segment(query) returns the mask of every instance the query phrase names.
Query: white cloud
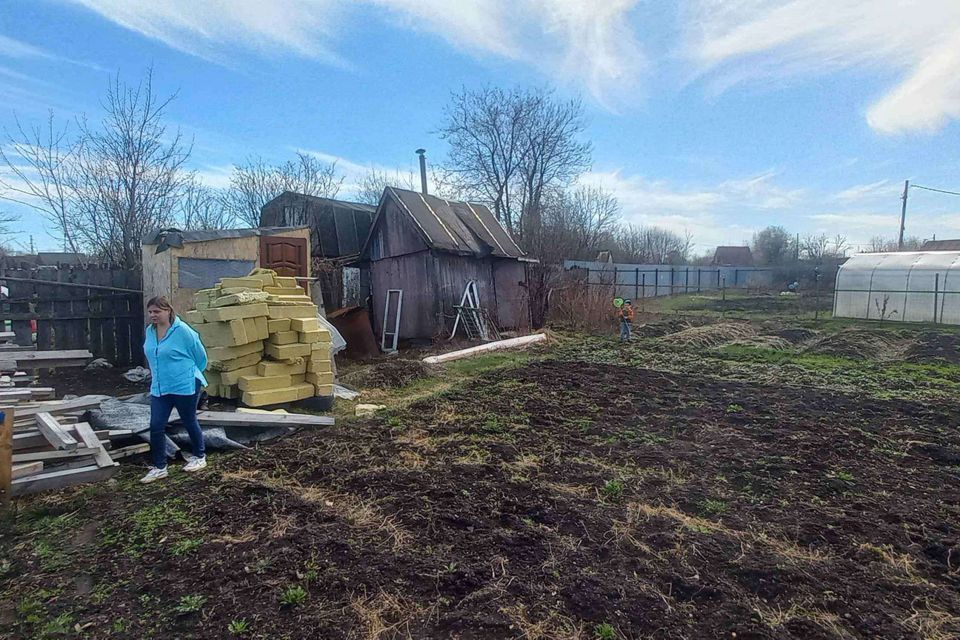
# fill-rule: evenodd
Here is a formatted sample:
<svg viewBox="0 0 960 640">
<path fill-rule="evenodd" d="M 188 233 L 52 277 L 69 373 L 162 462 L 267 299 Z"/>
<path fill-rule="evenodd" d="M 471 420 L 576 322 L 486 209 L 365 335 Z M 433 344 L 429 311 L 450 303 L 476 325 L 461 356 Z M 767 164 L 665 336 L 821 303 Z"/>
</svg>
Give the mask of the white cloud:
<svg viewBox="0 0 960 640">
<path fill-rule="evenodd" d="M 779 78 L 786 74 L 815 74 L 847 68 L 858 68 L 903 75 L 902 81 L 868 108 L 866 117 L 871 127 L 885 133 L 937 130 L 949 119 L 960 117 L 960 3 L 955 0 L 918 0 L 908 3 L 898 0 L 690 0 L 686 17 L 688 36 L 688 52 L 704 71 L 716 71 L 721 86 L 751 78 Z"/>
<path fill-rule="evenodd" d="M 332 63 L 341 63 L 340 59 L 328 46 L 336 34 L 340 0 L 206 0 L 199 2 L 192 0 L 71 0 L 122 26 L 190 54 L 224 63 L 229 63 L 228 47 L 252 49 L 264 53 L 291 51 L 301 55 L 319 58 Z"/>
<path fill-rule="evenodd" d="M 15 39 L 0 34 L 0 55 L 13 58 L 51 58 L 54 57 L 42 49 Z"/>
<path fill-rule="evenodd" d="M 230 65 L 232 49 L 247 49 L 265 52 L 290 52 L 342 65 L 347 63 L 335 52 L 337 35 L 345 29 L 344 23 L 362 4 L 379 11 L 384 18 L 404 28 L 427 32 L 471 53 L 506 58 L 532 65 L 550 77 L 570 79 L 588 89 L 601 102 L 631 89 L 646 64 L 628 17 L 639 0 L 607 0 L 600 2 L 573 0 L 365 0 L 356 3 L 345 0 L 177 0 L 71 0 L 124 27 L 188 53 Z"/>
<path fill-rule="evenodd" d="M 837 200 L 845 202 L 856 202 L 880 198 L 889 199 L 898 195 L 901 191 L 902 187 L 888 180 L 881 180 L 873 183 L 852 186 L 837 193 L 833 197 Z"/>
<path fill-rule="evenodd" d="M 626 175 L 620 170 L 601 172 L 590 172 L 580 179 L 583 184 L 602 187 L 617 196 L 624 221 L 629 223 L 659 226 L 681 234 L 690 232 L 699 250 L 720 244 L 740 244 L 748 241 L 755 230 L 768 224 L 770 211 L 777 210 L 782 218 L 793 215 L 792 209 L 800 203 L 804 195 L 803 190 L 783 188 L 775 183 L 776 171 L 769 171 L 739 179 L 724 181 L 710 187 L 681 188 L 662 181 L 652 181 L 639 176 Z"/>
</svg>

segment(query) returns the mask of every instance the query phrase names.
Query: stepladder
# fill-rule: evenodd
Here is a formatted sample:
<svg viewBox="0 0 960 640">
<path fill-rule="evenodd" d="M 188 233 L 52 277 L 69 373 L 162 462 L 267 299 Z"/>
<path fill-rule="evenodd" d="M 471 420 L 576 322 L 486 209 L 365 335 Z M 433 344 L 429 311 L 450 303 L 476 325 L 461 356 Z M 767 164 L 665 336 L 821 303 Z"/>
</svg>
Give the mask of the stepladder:
<svg viewBox="0 0 960 640">
<path fill-rule="evenodd" d="M 454 305 L 457 314 L 450 338 L 454 338 L 461 323 L 469 340 L 494 340 L 499 339 L 499 333 L 486 311 L 481 307 L 478 289 L 475 281 L 471 280 L 467 282 L 459 305 Z"/>
</svg>

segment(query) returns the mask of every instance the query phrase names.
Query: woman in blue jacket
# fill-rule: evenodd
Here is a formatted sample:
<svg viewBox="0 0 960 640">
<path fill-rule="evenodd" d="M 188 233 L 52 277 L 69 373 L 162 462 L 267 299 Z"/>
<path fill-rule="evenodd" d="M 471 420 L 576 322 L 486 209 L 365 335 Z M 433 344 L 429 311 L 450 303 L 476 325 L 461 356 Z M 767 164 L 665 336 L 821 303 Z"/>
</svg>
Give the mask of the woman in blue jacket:
<svg viewBox="0 0 960 640">
<path fill-rule="evenodd" d="M 202 372 L 207 367 L 207 355 L 199 335 L 177 316 L 167 297 L 153 297 L 147 304 L 147 313 L 150 323 L 147 328 L 144 350 L 151 373 L 151 408 L 150 441 L 153 466 L 140 481 L 147 484 L 168 476 L 165 446 L 165 431 L 172 409 L 176 408 L 191 440 L 193 455 L 184 467 L 186 472 L 196 472 L 206 467 L 203 436 L 197 420 L 197 408 L 200 391 L 207 384 Z"/>
</svg>

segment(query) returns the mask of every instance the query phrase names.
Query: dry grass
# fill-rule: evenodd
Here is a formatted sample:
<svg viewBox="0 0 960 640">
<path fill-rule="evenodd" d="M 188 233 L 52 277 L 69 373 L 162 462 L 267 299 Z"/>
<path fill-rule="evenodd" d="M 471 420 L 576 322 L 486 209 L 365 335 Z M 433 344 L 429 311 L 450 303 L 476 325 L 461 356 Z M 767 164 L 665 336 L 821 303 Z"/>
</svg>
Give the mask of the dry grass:
<svg viewBox="0 0 960 640">
<path fill-rule="evenodd" d="M 508 607 L 503 607 L 499 610 L 509 618 L 519 633 L 519 637 L 528 640 L 586 640 L 591 637 L 582 623 L 578 623 L 555 612 L 551 612 L 541 619 L 535 619 L 524 604 Z"/>
<path fill-rule="evenodd" d="M 372 501 L 365 501 L 349 493 L 328 490 L 314 485 L 304 485 L 291 477 L 281 477 L 268 475 L 260 470 L 243 470 L 234 472 L 224 472 L 221 477 L 224 481 L 249 483 L 286 493 L 306 502 L 327 508 L 351 525 L 357 528 L 374 531 L 386 537 L 395 551 L 408 545 L 411 535 L 399 525 L 395 517 L 384 515 Z M 271 536 L 280 537 L 286 532 L 286 522 L 276 519 L 270 528 Z"/>
<path fill-rule="evenodd" d="M 695 327 L 663 336 L 660 340 L 669 344 L 702 348 L 709 348 L 718 346 L 738 340 L 744 340 L 756 336 L 756 330 L 748 323 L 732 323 L 728 322 Z"/>
<path fill-rule="evenodd" d="M 418 617 L 426 615 L 424 609 L 415 603 L 385 591 L 381 591 L 374 596 L 356 596 L 351 598 L 350 609 L 358 621 L 361 628 L 360 634 L 351 634 L 352 636 L 366 640 L 379 640 L 383 638 L 413 638 L 409 625 Z"/>
<path fill-rule="evenodd" d="M 960 635 L 960 618 L 948 612 L 934 608 L 928 601 L 918 599 L 912 606 L 913 614 L 900 623 L 911 631 L 926 640 L 956 640 Z"/>
<path fill-rule="evenodd" d="M 811 600 L 803 600 L 792 604 L 785 610 L 779 605 L 769 605 L 765 601 L 755 600 L 750 606 L 760 622 L 771 629 L 776 630 L 795 620 L 803 620 L 812 622 L 836 638 L 844 640 L 856 638 L 843 624 L 842 618 L 836 614 L 810 606 Z"/>
</svg>

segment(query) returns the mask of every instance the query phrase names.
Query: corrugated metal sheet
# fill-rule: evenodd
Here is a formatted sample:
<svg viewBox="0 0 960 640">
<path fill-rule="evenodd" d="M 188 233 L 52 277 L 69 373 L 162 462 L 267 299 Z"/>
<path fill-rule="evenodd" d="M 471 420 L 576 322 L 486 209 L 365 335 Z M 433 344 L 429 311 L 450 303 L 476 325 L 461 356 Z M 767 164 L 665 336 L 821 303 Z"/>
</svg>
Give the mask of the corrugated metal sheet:
<svg viewBox="0 0 960 640">
<path fill-rule="evenodd" d="M 483 205 L 444 200 L 435 196 L 422 194 L 418 192 L 388 187 L 387 190 L 414 222 L 428 244 L 432 248 L 462 255 L 510 257 L 520 257 L 524 254 L 488 209 Z"/>
</svg>

